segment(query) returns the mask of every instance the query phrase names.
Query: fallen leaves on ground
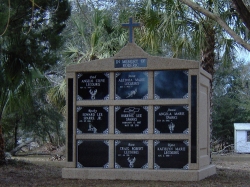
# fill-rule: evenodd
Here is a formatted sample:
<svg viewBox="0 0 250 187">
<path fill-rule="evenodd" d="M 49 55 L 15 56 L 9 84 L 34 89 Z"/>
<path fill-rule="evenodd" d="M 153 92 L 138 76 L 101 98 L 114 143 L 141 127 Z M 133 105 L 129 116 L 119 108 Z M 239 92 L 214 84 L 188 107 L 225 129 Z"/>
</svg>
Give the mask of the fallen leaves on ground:
<svg viewBox="0 0 250 187">
<path fill-rule="evenodd" d="M 0 167 L 0 187 L 13 187 L 17 186 L 28 187 L 44 187 L 58 187 L 99 187 L 158 187 L 179 186 L 177 187 L 186 186 L 190 186 L 194 187 L 203 186 L 201 187 L 208 186 L 249 186 L 250 172 L 250 155 L 248 161 L 235 160 L 237 161 L 232 161 L 218 160 L 213 162 L 217 167 L 217 174 L 209 177 L 200 181 L 186 182 L 173 182 L 151 181 L 137 181 L 107 180 L 98 180 L 64 179 L 61 177 L 61 173 L 62 167 L 51 164 L 43 164 L 45 165 L 31 163 L 26 161 L 14 160 L 9 160 L 9 164 Z"/>
</svg>

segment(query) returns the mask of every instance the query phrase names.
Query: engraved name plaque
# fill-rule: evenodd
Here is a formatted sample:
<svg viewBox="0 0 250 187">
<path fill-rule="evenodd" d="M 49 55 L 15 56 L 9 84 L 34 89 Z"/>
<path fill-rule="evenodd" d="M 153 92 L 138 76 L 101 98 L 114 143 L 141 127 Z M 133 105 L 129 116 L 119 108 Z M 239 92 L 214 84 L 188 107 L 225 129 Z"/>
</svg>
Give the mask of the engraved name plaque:
<svg viewBox="0 0 250 187">
<path fill-rule="evenodd" d="M 145 58 L 136 58 L 132 59 L 115 59 L 115 68 L 130 68 L 143 67 L 147 67 L 147 59 Z"/>
<path fill-rule="evenodd" d="M 147 99 L 148 97 L 148 72 L 142 71 L 136 71 L 132 72 L 118 72 L 114 74 L 116 75 L 115 82 L 115 98 L 116 100 L 123 99 Z"/>
<path fill-rule="evenodd" d="M 108 134 L 108 106 L 104 106 L 102 107 L 77 107 L 78 118 L 77 125 L 77 134 L 86 133 L 94 133 L 92 134 L 99 133 Z"/>
<path fill-rule="evenodd" d="M 128 133 L 140 133 L 147 134 L 148 130 L 148 107 L 146 106 L 125 106 L 121 107 L 119 106 L 115 106 L 115 134 Z"/>
<path fill-rule="evenodd" d="M 155 140 L 154 143 L 154 169 L 174 168 L 184 169 L 188 169 L 188 142 L 187 140 L 179 141 L 180 140 L 174 141 L 161 141 Z"/>
<path fill-rule="evenodd" d="M 77 100 L 105 100 L 109 99 L 109 73 L 77 73 L 78 82 L 77 89 Z"/>
<path fill-rule="evenodd" d="M 126 140 L 115 140 L 115 168 L 119 169 L 120 168 L 136 168 L 147 169 L 148 167 L 148 141 L 127 140 Z"/>
<path fill-rule="evenodd" d="M 188 134 L 188 105 L 183 105 L 179 106 L 154 106 L 154 128 L 155 126 L 154 132 L 155 134 L 166 133 L 181 133 Z"/>
</svg>

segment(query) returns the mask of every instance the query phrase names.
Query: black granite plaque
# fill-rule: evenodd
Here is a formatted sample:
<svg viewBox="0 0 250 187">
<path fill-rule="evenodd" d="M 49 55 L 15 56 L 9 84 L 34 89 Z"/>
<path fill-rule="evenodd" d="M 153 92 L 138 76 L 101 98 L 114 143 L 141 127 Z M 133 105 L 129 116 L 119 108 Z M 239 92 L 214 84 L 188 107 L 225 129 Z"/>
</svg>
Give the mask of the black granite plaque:
<svg viewBox="0 0 250 187">
<path fill-rule="evenodd" d="M 108 140 L 77 140 L 77 168 L 90 167 L 99 167 L 108 168 L 109 148 Z"/>
<path fill-rule="evenodd" d="M 73 78 L 69 78 L 68 81 L 68 104 L 67 102 L 68 107 L 68 111 L 67 115 L 68 119 L 68 127 L 67 131 L 68 139 L 67 138 L 68 144 L 68 157 L 67 155 L 68 162 L 72 162 L 73 160 L 73 138 L 74 140 L 73 131 L 74 133 L 73 123 L 74 119 L 73 108 L 74 93 L 72 92 L 74 91 L 73 86 Z"/>
<path fill-rule="evenodd" d="M 197 77 L 196 75 L 192 75 L 191 78 L 191 163 L 197 163 L 197 109 L 197 91 L 198 93 L 197 84 Z"/>
<path fill-rule="evenodd" d="M 116 75 L 115 84 L 115 98 L 116 100 L 121 99 L 147 99 L 148 97 L 148 72 L 142 71 L 136 71 L 132 72 L 118 72 L 114 75 Z"/>
<path fill-rule="evenodd" d="M 130 68 L 143 67 L 147 67 L 147 59 L 145 58 L 135 58 L 131 59 L 115 59 L 115 68 Z"/>
<path fill-rule="evenodd" d="M 140 168 L 144 169 L 148 168 L 148 143 L 147 141 L 127 140 L 115 140 L 115 168 Z"/>
<path fill-rule="evenodd" d="M 77 107 L 78 118 L 77 125 L 77 134 L 86 133 L 101 133 L 108 134 L 108 106 L 104 106 L 102 107 Z"/>
<path fill-rule="evenodd" d="M 148 130 L 148 107 L 146 106 L 124 106 L 126 107 L 115 106 L 115 132 L 116 134 L 125 133 L 140 133 L 147 134 Z"/>
<path fill-rule="evenodd" d="M 109 99 L 109 73 L 98 73 L 92 72 L 94 73 L 78 73 L 77 75 L 78 79 L 77 92 L 77 100 L 105 100 Z"/>
<path fill-rule="evenodd" d="M 188 142 L 187 140 L 179 141 L 161 141 L 155 140 L 154 143 L 154 169 L 172 168 L 187 169 L 188 169 Z"/>
<path fill-rule="evenodd" d="M 155 79 L 154 80 L 154 94 L 155 99 L 170 98 L 187 98 L 188 96 L 188 71 L 186 70 L 168 70 L 164 71 L 155 71 L 154 74 Z"/>
<path fill-rule="evenodd" d="M 188 105 L 183 105 L 179 106 L 154 106 L 154 118 L 155 126 L 154 132 L 155 134 L 166 133 L 181 133 L 188 134 Z"/>
</svg>

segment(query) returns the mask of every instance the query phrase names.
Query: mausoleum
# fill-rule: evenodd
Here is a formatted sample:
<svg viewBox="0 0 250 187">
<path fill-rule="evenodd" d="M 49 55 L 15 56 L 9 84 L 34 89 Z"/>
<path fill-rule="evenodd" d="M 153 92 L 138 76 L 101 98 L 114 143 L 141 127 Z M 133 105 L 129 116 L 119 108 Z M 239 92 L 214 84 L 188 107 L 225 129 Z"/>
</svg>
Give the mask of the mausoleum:
<svg viewBox="0 0 250 187">
<path fill-rule="evenodd" d="M 210 109 L 210 84 L 211 76 L 200 67 L 200 62 L 196 61 L 152 56 L 148 54 L 133 42 L 133 26 L 139 26 L 130 19 L 130 38 L 129 43 L 117 53 L 114 57 L 86 62 L 74 65 L 68 66 L 66 70 L 67 90 L 67 165 L 62 171 L 62 178 L 82 179 L 139 180 L 184 181 L 197 181 L 216 173 L 215 166 L 210 164 L 210 127 L 209 123 Z"/>
</svg>

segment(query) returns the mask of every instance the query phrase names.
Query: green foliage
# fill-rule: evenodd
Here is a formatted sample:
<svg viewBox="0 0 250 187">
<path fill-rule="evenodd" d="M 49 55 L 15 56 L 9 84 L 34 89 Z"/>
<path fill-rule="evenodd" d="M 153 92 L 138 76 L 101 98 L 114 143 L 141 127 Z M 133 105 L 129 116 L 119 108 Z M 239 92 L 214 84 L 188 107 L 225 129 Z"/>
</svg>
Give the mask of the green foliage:
<svg viewBox="0 0 250 187">
<path fill-rule="evenodd" d="M 137 17 L 143 25 L 139 39 L 140 39 L 140 46 L 147 48 L 157 54 L 157 50 L 161 55 L 188 59 L 203 60 L 208 54 L 214 52 L 215 56 L 210 56 L 215 60 L 219 59 L 223 64 L 230 63 L 235 60 L 235 55 L 236 47 L 240 47 L 233 39 L 229 37 L 228 33 L 215 22 L 197 11 L 194 10 L 177 0 L 159 0 L 155 1 L 149 0 L 147 1 L 141 1 L 140 6 L 138 6 L 138 12 Z M 247 42 L 249 39 L 249 35 L 247 30 L 238 15 L 231 12 L 231 1 L 219 1 L 196 1 L 199 5 L 215 14 L 218 14 L 238 35 L 243 37 Z"/>
<path fill-rule="evenodd" d="M 0 34 L 6 28 L 6 32 L 0 38 L 0 79 L 1 83 L 0 92 L 0 128 L 4 127 L 4 133 L 8 134 L 16 128 L 25 127 L 23 124 L 31 126 L 39 122 L 42 115 L 47 115 L 52 113 L 45 113 L 39 110 L 42 104 L 36 104 L 39 100 L 35 94 L 41 86 L 44 93 L 49 85 L 47 80 L 43 78 L 44 72 L 48 70 L 60 60 L 60 55 L 58 52 L 64 41 L 61 34 L 66 25 L 65 23 L 70 14 L 70 7 L 67 0 L 54 1 L 40 0 L 31 1 L 27 0 L 23 1 L 15 0 L 11 0 L 11 6 L 8 5 L 8 1 L 4 1 L 0 3 L 0 9 L 6 11 L 0 11 L 1 15 L 5 14 L 5 16 L 0 16 Z M 56 120 L 58 125 L 62 119 L 57 118 L 54 113 L 55 120 L 50 125 L 54 125 Z M 10 17 L 8 17 L 8 12 L 10 6 Z M 38 83 L 43 82 L 44 88 Z M 43 100 L 43 105 L 49 105 Z M 2 142 L 0 142 L 0 146 L 2 146 Z M 2 152 L 2 147 L 0 149 Z"/>
<path fill-rule="evenodd" d="M 48 102 L 47 97 L 47 92 L 49 88 L 49 84 L 47 80 L 43 78 L 32 82 L 30 89 L 32 89 L 32 93 L 22 102 L 18 101 L 21 97 L 17 94 L 13 95 L 14 98 L 10 98 L 9 104 L 7 105 L 2 123 L 3 125 L 4 135 L 6 140 L 6 148 L 9 152 L 15 146 L 18 138 L 28 138 L 33 137 L 44 142 L 49 142 L 62 145 L 64 144 L 63 125 L 64 120 L 62 114 L 59 113 L 58 109 Z"/>
<path fill-rule="evenodd" d="M 36 137 L 44 142 L 48 142 L 55 143 L 63 144 L 64 143 L 63 138 L 63 117 L 55 107 L 54 107 L 49 103 L 48 103 L 46 98 L 47 90 L 43 89 L 38 89 L 35 94 L 33 104 L 27 112 L 26 115 L 23 116 L 22 123 L 20 123 L 20 126 L 23 131 L 27 133 L 28 136 L 31 136 Z M 54 140 L 59 140 L 57 141 Z"/>
<path fill-rule="evenodd" d="M 69 25 L 68 29 L 64 33 L 67 38 L 67 42 L 66 46 L 65 53 L 68 58 L 67 63 L 78 63 L 83 60 L 86 61 L 98 59 L 105 58 L 112 56 L 120 50 L 122 46 L 126 45 L 126 40 L 124 35 L 125 31 L 121 29 L 120 15 L 115 20 L 112 15 L 110 10 L 105 10 L 91 9 L 87 4 L 80 4 L 78 9 L 73 12 L 68 24 Z M 79 8 L 82 11 L 78 11 Z"/>
<path fill-rule="evenodd" d="M 142 31 L 143 32 L 142 36 L 143 36 L 140 40 L 140 44 L 152 50 L 156 54 L 166 56 L 177 57 L 177 58 L 200 59 L 200 50 L 204 47 L 205 37 L 205 29 L 197 16 L 185 6 L 178 1 L 173 0 L 161 1 L 150 1 L 150 0 L 145 3 L 142 3 L 138 13 L 138 17 L 141 22 L 145 26 Z"/>
<path fill-rule="evenodd" d="M 128 29 L 123 29 L 121 23 L 127 23 L 130 17 L 135 14 L 136 7 L 132 6 L 137 2 L 132 3 L 128 0 L 119 0 L 114 2 L 106 1 L 101 4 L 95 1 L 82 2 L 78 1 L 73 2 L 72 7 L 72 13 L 71 17 L 67 22 L 67 27 L 62 34 L 66 40 L 63 52 L 63 61 L 55 65 L 48 73 L 53 72 L 57 77 L 53 88 L 49 89 L 48 96 L 49 101 L 59 108 L 61 111 L 65 111 L 65 102 L 62 102 L 64 99 L 66 91 L 66 86 L 63 75 L 65 66 L 74 63 L 80 63 L 86 61 L 111 57 L 119 51 L 128 41 Z M 135 32 L 139 37 L 140 33 Z"/>
<path fill-rule="evenodd" d="M 140 45 L 158 55 L 168 56 L 189 59 L 195 59 L 200 61 L 203 68 L 211 74 L 216 73 L 214 77 L 213 89 L 214 93 L 212 101 L 213 121 L 213 135 L 215 139 L 220 139 L 225 142 L 232 142 L 233 132 L 233 122 L 249 122 L 249 97 L 242 92 L 247 93 L 244 86 L 246 85 L 249 79 L 243 80 L 242 72 L 246 67 L 243 65 L 236 65 L 236 53 L 239 47 L 234 40 L 230 38 L 227 32 L 214 21 L 208 18 L 199 12 L 190 8 L 184 4 L 177 0 L 161 0 L 153 1 L 149 0 L 141 3 L 137 17 L 142 22 L 143 26 L 140 42 Z M 245 26 L 236 14 L 230 13 L 230 1 L 195 1 L 202 7 L 209 11 L 218 15 L 239 35 L 248 41 L 249 36 Z"/>
<path fill-rule="evenodd" d="M 72 1 L 72 14 L 69 20 L 70 8 L 67 0 L 52 1 L 48 0 L 23 1 L 17 0 L 11 0 L 11 9 L 9 9 L 8 1 L 4 0 L 0 5 L 0 34 L 4 32 L 6 27 L 8 28 L 0 40 L 0 128 L 4 124 L 4 131 L 6 136 L 10 137 L 17 133 L 31 132 L 28 136 L 32 135 L 39 137 L 45 141 L 49 137 L 50 141 L 54 141 L 52 137 L 61 137 L 63 117 L 58 112 L 64 113 L 66 86 L 64 79 L 65 65 L 109 57 L 117 53 L 128 41 L 128 30 L 121 27 L 121 23 L 127 23 L 129 17 L 134 17 L 136 21 L 141 22 L 143 26 L 139 29 L 135 29 L 135 42 L 150 54 L 190 59 L 203 60 L 207 55 L 212 58 L 212 67 L 216 59 L 221 62 L 217 64 L 216 73 L 214 77 L 215 81 L 213 85 L 214 91 L 213 101 L 214 105 L 213 122 L 214 137 L 228 141 L 233 134 L 232 126 L 234 122 L 249 122 L 250 103 L 248 87 L 249 81 L 249 76 L 246 70 L 250 66 L 234 65 L 235 59 L 236 44 L 220 26 L 200 13 L 186 6 L 178 0 L 155 0 L 141 1 L 121 0 L 113 1 L 109 0 L 99 1 Z M 230 13 L 230 1 L 196 1 L 200 6 L 217 14 L 240 35 L 246 40 L 249 40 L 249 34 L 237 14 Z M 43 80 L 43 75 L 48 78 Z"/>
<path fill-rule="evenodd" d="M 213 138 L 219 140 L 223 142 L 233 143 L 234 130 L 233 123 L 250 123 L 250 110 L 249 106 L 250 102 L 250 94 L 248 85 L 250 80 L 249 68 L 250 66 L 248 63 L 247 65 L 240 63 L 234 66 L 226 66 L 220 65 L 216 70 L 214 78 L 214 82 L 213 86 L 214 90 L 212 102 L 213 104 L 213 113 L 212 117 L 213 121 Z"/>
</svg>

